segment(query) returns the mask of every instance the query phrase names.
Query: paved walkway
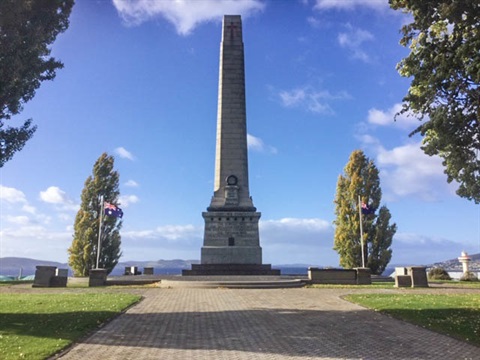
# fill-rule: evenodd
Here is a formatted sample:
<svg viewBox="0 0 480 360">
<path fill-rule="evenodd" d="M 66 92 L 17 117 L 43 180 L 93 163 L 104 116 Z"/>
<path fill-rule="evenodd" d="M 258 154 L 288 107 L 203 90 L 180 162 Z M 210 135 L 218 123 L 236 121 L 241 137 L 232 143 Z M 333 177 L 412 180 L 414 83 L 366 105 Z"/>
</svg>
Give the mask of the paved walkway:
<svg viewBox="0 0 480 360">
<path fill-rule="evenodd" d="M 226 359 L 230 360 L 257 359 L 398 359 L 480 359 L 480 348 L 368 310 L 340 299 L 343 290 L 329 289 L 272 289 L 268 290 L 238 289 L 152 289 L 144 291 L 145 299 L 63 355 L 62 359 L 96 360 L 123 359 L 182 359 Z"/>
</svg>

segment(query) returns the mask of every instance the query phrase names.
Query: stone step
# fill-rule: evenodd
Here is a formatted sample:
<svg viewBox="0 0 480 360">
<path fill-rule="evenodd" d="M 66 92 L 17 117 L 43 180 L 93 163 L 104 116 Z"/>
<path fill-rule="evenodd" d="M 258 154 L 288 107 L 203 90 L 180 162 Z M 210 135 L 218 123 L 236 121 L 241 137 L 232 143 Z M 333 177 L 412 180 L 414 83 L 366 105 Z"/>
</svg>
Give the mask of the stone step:
<svg viewBox="0 0 480 360">
<path fill-rule="evenodd" d="M 261 280 L 234 280 L 236 279 L 228 280 L 185 280 L 162 280 L 158 285 L 162 288 L 213 288 L 246 289 L 251 288 L 251 289 L 284 288 L 288 288 L 301 287 L 305 286 L 307 282 L 301 279 L 283 279 Z"/>
</svg>

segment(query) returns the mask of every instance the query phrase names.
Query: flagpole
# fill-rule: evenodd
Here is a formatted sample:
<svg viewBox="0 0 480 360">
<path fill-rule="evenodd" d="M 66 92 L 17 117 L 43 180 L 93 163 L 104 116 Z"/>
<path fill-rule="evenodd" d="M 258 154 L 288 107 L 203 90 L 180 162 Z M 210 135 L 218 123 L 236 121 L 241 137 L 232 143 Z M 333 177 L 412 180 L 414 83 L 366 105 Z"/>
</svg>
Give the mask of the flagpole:
<svg viewBox="0 0 480 360">
<path fill-rule="evenodd" d="M 100 268 L 99 267 L 99 263 L 101 246 L 101 242 L 102 226 L 103 222 L 104 204 L 104 198 L 102 194 L 100 198 L 101 204 L 100 219 L 99 224 L 98 241 L 97 250 L 96 269 Z"/>
<path fill-rule="evenodd" d="M 360 195 L 358 197 L 359 214 L 360 224 L 361 248 L 362 264 L 363 269 L 364 267 L 365 269 L 365 265 L 364 246 L 363 232 L 362 215 L 362 209 Z"/>
</svg>

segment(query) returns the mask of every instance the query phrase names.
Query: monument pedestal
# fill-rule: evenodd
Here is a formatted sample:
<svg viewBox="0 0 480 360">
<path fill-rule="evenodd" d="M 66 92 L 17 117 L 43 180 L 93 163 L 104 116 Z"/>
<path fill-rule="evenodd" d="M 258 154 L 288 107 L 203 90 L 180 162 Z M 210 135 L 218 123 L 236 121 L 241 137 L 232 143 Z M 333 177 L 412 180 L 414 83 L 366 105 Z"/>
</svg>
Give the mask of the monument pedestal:
<svg viewBox="0 0 480 360">
<path fill-rule="evenodd" d="M 201 264 L 237 264 L 260 265 L 262 262 L 262 250 L 259 244 L 259 231 L 258 224 L 261 214 L 257 212 L 231 211 L 209 211 L 201 213 L 205 221 L 204 240 L 204 245 L 201 250 Z"/>
<path fill-rule="evenodd" d="M 280 270 L 276 269 L 272 269 L 270 264 L 192 264 L 192 270 L 183 270 L 182 273 L 183 276 L 195 276 L 218 275 L 257 275 L 269 275 L 280 276 Z"/>
<path fill-rule="evenodd" d="M 192 264 L 191 270 L 186 270 L 182 271 L 182 275 L 186 276 L 215 275 L 280 275 L 280 270 L 272 269 L 270 264 L 262 264 L 262 249 L 259 244 L 259 233 L 258 224 L 261 213 L 254 211 L 235 211 L 233 208 L 228 211 L 209 211 L 201 213 L 205 221 L 204 245 L 201 250 L 201 264 Z"/>
</svg>

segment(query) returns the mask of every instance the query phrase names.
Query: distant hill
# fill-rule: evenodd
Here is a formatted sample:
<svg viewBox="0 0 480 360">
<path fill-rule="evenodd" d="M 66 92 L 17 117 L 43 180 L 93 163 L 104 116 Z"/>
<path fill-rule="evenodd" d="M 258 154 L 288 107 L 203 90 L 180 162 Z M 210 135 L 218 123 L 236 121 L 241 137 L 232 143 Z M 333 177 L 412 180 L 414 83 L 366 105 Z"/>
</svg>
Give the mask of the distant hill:
<svg viewBox="0 0 480 360">
<path fill-rule="evenodd" d="M 189 269 L 191 266 L 191 264 L 197 264 L 200 262 L 197 260 L 187 260 L 175 259 L 173 260 L 167 260 L 145 261 L 128 261 L 120 262 L 116 267 L 134 266 L 143 267 L 166 268 L 170 268 Z"/>
<path fill-rule="evenodd" d="M 17 276 L 22 272 L 23 276 L 35 274 L 36 266 L 55 266 L 59 268 L 68 268 L 67 264 L 61 264 L 63 263 L 49 261 L 26 258 L 10 257 L 4 257 L 0 259 L 0 275 L 10 275 Z"/>
<path fill-rule="evenodd" d="M 191 268 L 191 264 L 198 264 L 199 260 L 183 260 L 179 259 L 169 260 L 161 260 L 150 261 L 123 261 L 119 263 L 113 271 L 111 275 L 123 275 L 126 266 L 137 266 L 139 271 L 143 271 L 143 267 L 153 267 L 156 274 L 181 274 L 181 270 Z M 69 270 L 70 275 L 73 275 L 67 263 L 62 263 L 28 258 L 10 257 L 4 257 L 0 259 L 0 275 L 18 276 L 21 270 L 23 276 L 35 274 L 36 266 L 53 266 Z M 306 274 L 307 268 L 312 265 L 302 264 L 273 265 L 275 269 L 281 269 L 283 274 Z M 462 266 L 456 258 L 428 265 L 424 265 L 428 267 L 441 267 L 448 271 L 462 271 Z M 480 253 L 469 255 L 472 259 L 470 266 L 471 271 L 480 271 Z M 386 273 L 390 274 L 394 269 L 395 265 L 390 265 Z"/>
<path fill-rule="evenodd" d="M 66 268 L 70 270 L 68 264 L 64 263 L 27 258 L 9 257 L 0 258 L 0 275 L 5 275 L 18 276 L 21 270 L 23 275 L 31 275 L 35 274 L 36 266 L 53 266 L 64 269 Z M 164 268 L 163 272 L 172 273 L 181 273 L 181 269 L 190 269 L 192 264 L 199 263 L 199 260 L 183 260 L 177 259 L 173 260 L 140 261 L 128 261 L 120 262 L 113 271 L 111 275 L 122 275 L 126 266 L 138 266 L 139 270 L 141 270 L 145 267 L 153 267 L 160 270 Z"/>
<path fill-rule="evenodd" d="M 173 260 L 167 260 L 145 261 L 130 261 L 120 262 L 115 268 L 110 275 L 120 275 L 124 274 L 125 267 L 133 266 L 137 266 L 139 271 L 143 271 L 143 268 L 148 267 L 153 267 L 156 274 L 165 274 L 176 275 L 181 274 L 181 270 L 186 269 L 190 269 L 192 264 L 197 264 L 201 262 L 197 260 L 187 260 L 175 259 Z"/>
<path fill-rule="evenodd" d="M 462 264 L 458 261 L 458 257 L 453 259 L 447 260 L 445 261 L 432 264 L 431 267 L 441 267 L 448 271 L 462 271 Z M 471 261 L 469 264 L 469 267 L 471 271 L 480 271 L 480 253 L 476 254 L 469 254 Z"/>
</svg>

